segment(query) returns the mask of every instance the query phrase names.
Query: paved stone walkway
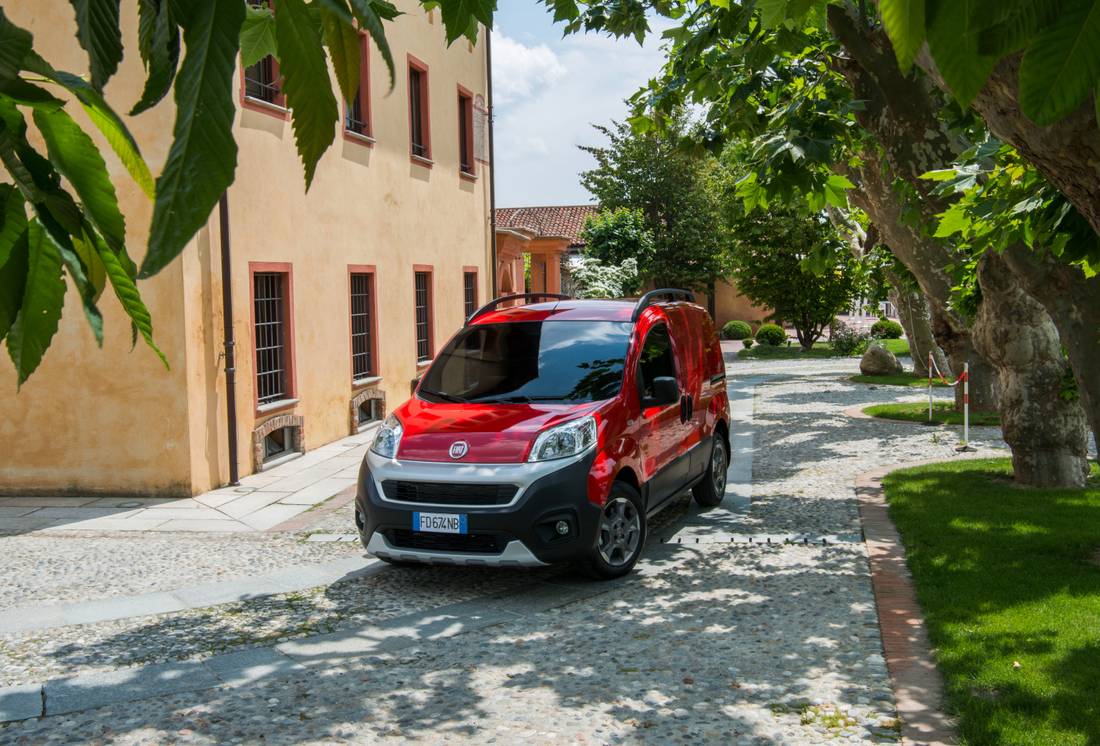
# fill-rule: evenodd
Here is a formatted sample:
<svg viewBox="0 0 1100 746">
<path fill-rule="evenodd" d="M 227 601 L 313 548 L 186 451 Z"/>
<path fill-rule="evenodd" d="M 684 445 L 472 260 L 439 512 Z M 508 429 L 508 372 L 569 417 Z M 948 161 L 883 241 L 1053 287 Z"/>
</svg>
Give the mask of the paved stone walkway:
<svg viewBox="0 0 1100 746">
<path fill-rule="evenodd" d="M 238 532 L 270 530 L 355 485 L 359 465 L 375 432 L 370 430 L 325 445 L 268 470 L 241 478 L 239 486 L 221 488 L 191 498 L 119 497 L 0 497 L 0 535 L 36 531 L 75 531 Z"/>
<path fill-rule="evenodd" d="M 658 743 L 683 742 L 748 743 L 887 742 L 899 739 L 894 703 L 883 657 L 853 486 L 855 476 L 883 463 L 954 457 L 955 432 L 947 428 L 912 428 L 846 417 L 843 410 L 857 404 L 913 397 L 912 391 L 852 385 L 853 361 L 734 363 L 729 370 L 738 418 L 729 496 L 721 508 L 701 513 L 684 500 L 658 517 L 638 573 L 614 583 L 594 584 L 558 568 L 527 572 L 387 568 L 319 587 L 178 612 L 0 635 L 0 673 L 8 689 L 0 695 L 0 709 L 48 716 L 0 727 L 0 743 L 81 741 L 210 743 L 297 742 Z M 293 550 L 266 534 L 279 558 L 301 551 L 355 554 L 354 543 L 298 541 Z M 242 545 L 236 536 L 205 537 L 205 563 L 223 541 L 228 554 Z M 351 514 L 335 512 L 325 518 L 325 533 L 338 533 Z M 0 540 L 72 542 L 80 538 L 38 535 Z M 995 431 L 978 430 L 975 442 L 996 446 Z M 37 582 L 49 585 L 54 565 L 47 564 Z"/>
</svg>

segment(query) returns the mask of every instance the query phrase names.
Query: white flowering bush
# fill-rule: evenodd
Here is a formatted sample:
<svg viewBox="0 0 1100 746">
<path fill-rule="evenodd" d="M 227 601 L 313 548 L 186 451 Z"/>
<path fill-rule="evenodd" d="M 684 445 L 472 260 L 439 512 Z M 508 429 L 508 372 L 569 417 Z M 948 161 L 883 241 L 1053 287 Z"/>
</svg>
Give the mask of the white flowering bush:
<svg viewBox="0 0 1100 746">
<path fill-rule="evenodd" d="M 575 293 L 578 298 L 619 298 L 624 296 L 624 287 L 636 287 L 638 280 L 638 264 L 635 258 L 629 258 L 618 264 L 605 263 L 593 257 L 582 256 L 577 258 L 571 268 L 571 274 L 575 288 Z"/>
</svg>

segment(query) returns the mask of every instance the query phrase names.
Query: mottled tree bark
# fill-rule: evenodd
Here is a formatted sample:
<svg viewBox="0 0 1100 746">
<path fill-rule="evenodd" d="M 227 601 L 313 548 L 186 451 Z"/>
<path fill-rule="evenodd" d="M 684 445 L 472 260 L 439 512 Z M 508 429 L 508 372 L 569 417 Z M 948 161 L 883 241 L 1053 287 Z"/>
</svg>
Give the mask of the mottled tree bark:
<svg viewBox="0 0 1100 746">
<path fill-rule="evenodd" d="M 1088 473 L 1086 417 L 1078 399 L 1061 396 L 1067 366 L 1056 327 L 1043 307 L 1022 288 L 1004 259 L 995 253 L 987 253 L 980 262 L 979 275 L 983 298 L 972 332 L 973 343 L 996 366 L 1000 385 L 1000 410 L 1004 439 L 1011 449 L 1016 483 L 1036 487 L 1083 487 Z M 1018 320 L 1011 329 L 999 320 L 1007 316 Z"/>
<path fill-rule="evenodd" d="M 1080 268 L 1070 266 L 1048 254 L 1018 244 L 1008 247 L 1003 258 L 1030 295 L 1043 304 L 1058 330 L 1066 350 L 1077 386 L 1082 406 L 1089 421 L 1096 445 L 1100 445 L 1100 276 L 1086 277 Z"/>
<path fill-rule="evenodd" d="M 890 281 L 894 288 L 894 302 L 898 309 L 899 319 L 905 331 L 909 344 L 914 373 L 924 376 L 928 374 L 928 354 L 932 354 L 941 370 L 948 367 L 945 356 L 936 341 L 932 332 L 930 316 L 925 298 L 921 292 L 907 288 L 899 279 L 888 274 Z"/>
</svg>

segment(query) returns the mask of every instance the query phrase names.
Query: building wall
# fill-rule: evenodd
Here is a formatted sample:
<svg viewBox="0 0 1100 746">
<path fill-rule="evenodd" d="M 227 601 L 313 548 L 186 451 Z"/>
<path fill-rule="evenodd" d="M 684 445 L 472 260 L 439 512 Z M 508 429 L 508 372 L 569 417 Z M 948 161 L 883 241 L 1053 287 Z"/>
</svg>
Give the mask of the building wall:
<svg viewBox="0 0 1100 746">
<path fill-rule="evenodd" d="M 234 131 L 240 149 L 236 180 L 229 192 L 234 329 L 237 345 L 237 434 L 240 474 L 253 472 L 252 431 L 273 413 L 256 411 L 249 263 L 287 263 L 292 271 L 296 402 L 279 411 L 303 417 L 306 450 L 350 434 L 350 400 L 358 390 L 351 382 L 349 265 L 375 266 L 378 384 L 390 410 L 405 399 L 417 371 L 414 329 L 414 265 L 433 267 L 433 347 L 438 350 L 463 321 L 463 267 L 477 267 L 480 303 L 490 295 L 488 165 L 478 162 L 476 181 L 459 176 L 458 87 L 487 96 L 484 41 L 474 47 L 462 40 L 447 49 L 440 19 L 411 0 L 397 2 L 406 13 L 386 28 L 397 69 L 393 89 L 378 50 L 369 44 L 373 144 L 342 136 L 342 122 L 307 194 L 288 117 L 240 105 Z M 224 367 L 222 359 L 222 275 L 217 209 L 177 262 L 140 286 L 153 315 L 156 337 L 173 364 L 167 372 L 143 346 L 128 354 L 129 328 L 113 297 L 102 302 L 109 338 L 102 353 L 95 350 L 71 290 L 62 327 L 45 363 L 20 394 L 0 406 L 14 415 L 0 417 L 0 442 L 20 441 L 13 460 L 0 456 L 0 490 L 197 493 L 228 481 Z M 31 28 L 51 59 L 74 70 L 86 70 L 86 58 L 73 41 L 72 7 L 63 0 L 51 0 L 41 8 L 18 7 L 13 20 Z M 410 158 L 406 60 L 410 53 L 429 68 L 432 165 Z M 155 173 L 166 156 L 174 113 L 169 99 L 129 122 Z M 112 170 L 129 223 L 131 254 L 142 256 L 151 207 L 113 160 Z M 124 68 L 108 86 L 108 97 L 120 110 L 140 92 L 142 69 L 130 45 Z M 136 39 L 136 10 L 124 4 L 124 42 Z M 15 386 L 10 367 L 0 366 L 0 385 Z"/>
</svg>

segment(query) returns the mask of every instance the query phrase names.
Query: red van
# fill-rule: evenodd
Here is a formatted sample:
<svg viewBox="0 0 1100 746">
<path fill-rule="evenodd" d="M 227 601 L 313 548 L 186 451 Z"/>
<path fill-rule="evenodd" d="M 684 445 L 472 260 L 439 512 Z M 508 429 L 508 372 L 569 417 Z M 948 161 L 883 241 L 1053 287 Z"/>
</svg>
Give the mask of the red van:
<svg viewBox="0 0 1100 746">
<path fill-rule="evenodd" d="M 633 569 L 646 539 L 647 519 L 689 488 L 700 505 L 716 506 L 724 496 L 729 455 L 729 417 L 724 362 L 713 322 L 689 291 L 664 289 L 650 292 L 637 301 L 574 300 L 561 295 L 529 294 L 499 298 L 477 310 L 435 358 L 409 399 L 385 419 L 360 468 L 356 506 L 356 523 L 366 550 L 386 562 L 503 566 L 535 566 L 572 560 L 597 578 L 617 578 Z"/>
</svg>

